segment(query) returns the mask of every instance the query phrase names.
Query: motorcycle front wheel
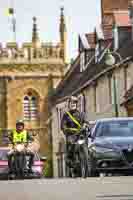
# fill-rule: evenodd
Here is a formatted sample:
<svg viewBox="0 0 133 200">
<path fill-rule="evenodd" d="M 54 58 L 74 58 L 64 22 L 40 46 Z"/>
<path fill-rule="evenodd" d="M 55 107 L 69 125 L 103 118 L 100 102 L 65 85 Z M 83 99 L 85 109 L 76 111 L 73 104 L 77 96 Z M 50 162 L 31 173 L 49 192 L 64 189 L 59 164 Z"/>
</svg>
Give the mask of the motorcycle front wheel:
<svg viewBox="0 0 133 200">
<path fill-rule="evenodd" d="M 80 162 L 80 173 L 82 178 L 87 178 L 88 176 L 88 149 L 85 145 L 81 147 L 80 150 L 79 154 Z"/>
</svg>

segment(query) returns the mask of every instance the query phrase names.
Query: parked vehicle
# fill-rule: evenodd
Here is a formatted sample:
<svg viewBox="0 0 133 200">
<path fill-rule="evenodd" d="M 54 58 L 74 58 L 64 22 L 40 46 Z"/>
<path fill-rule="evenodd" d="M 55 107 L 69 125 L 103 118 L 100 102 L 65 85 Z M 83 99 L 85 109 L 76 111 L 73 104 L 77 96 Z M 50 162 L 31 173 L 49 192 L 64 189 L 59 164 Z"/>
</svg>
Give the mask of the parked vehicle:
<svg viewBox="0 0 133 200">
<path fill-rule="evenodd" d="M 34 159 L 34 163 L 32 169 L 34 173 L 31 175 L 30 173 L 28 177 L 27 175 L 27 178 L 39 178 L 43 177 L 43 169 L 45 164 L 44 162 L 46 159 L 46 157 L 40 157 L 40 156 L 36 151 Z M 8 178 L 8 174 L 9 168 L 8 170 L 8 165 L 7 152 L 11 149 L 8 147 L 0 147 L 0 178 L 3 179 L 3 178 L 6 179 Z"/>
<path fill-rule="evenodd" d="M 133 172 L 133 118 L 111 118 L 107 119 L 103 119 L 97 120 L 97 121 L 89 137 L 90 139 L 89 143 L 88 144 L 88 152 L 89 160 L 88 164 L 89 176 L 95 176 L 99 173 L 103 172 L 106 173 L 129 172 L 129 171 Z"/>
</svg>

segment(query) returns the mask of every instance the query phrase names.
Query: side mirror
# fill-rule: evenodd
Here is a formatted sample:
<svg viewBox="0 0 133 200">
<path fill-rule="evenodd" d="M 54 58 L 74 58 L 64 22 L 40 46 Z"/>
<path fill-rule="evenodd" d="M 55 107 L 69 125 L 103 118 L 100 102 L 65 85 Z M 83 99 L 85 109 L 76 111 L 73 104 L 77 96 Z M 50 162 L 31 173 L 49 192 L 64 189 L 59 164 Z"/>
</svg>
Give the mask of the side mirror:
<svg viewBox="0 0 133 200">
<path fill-rule="evenodd" d="M 88 137 L 91 138 L 91 128 L 88 132 Z"/>
<path fill-rule="evenodd" d="M 45 160 L 46 162 L 47 158 L 46 156 L 42 156 L 40 159 L 40 161 L 44 162 Z"/>
</svg>

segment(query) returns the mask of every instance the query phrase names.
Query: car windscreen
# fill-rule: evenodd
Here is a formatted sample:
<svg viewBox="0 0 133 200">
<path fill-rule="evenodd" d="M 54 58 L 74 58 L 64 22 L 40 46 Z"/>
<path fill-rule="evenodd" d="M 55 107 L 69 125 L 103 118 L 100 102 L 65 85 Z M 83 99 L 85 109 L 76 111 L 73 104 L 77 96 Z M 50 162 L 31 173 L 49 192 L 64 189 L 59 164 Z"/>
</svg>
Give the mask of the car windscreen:
<svg viewBox="0 0 133 200">
<path fill-rule="evenodd" d="M 0 148 L 0 161 L 3 160 L 3 161 L 7 161 L 8 160 L 7 155 L 8 150 L 4 149 L 1 150 Z"/>
<path fill-rule="evenodd" d="M 118 120 L 120 121 L 116 120 L 118 121 L 111 121 L 99 122 L 96 128 L 96 132 L 95 132 L 96 137 L 106 136 L 107 137 L 128 137 L 132 136 L 133 138 L 133 120 Z"/>
</svg>

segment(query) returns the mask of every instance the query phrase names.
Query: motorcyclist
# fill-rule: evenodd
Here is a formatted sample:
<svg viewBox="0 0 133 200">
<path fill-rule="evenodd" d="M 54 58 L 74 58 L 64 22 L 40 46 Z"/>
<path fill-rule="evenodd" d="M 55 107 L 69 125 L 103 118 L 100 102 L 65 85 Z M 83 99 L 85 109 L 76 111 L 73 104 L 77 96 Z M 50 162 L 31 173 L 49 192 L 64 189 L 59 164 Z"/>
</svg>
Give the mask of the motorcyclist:
<svg viewBox="0 0 133 200">
<path fill-rule="evenodd" d="M 61 128 L 63 132 L 66 137 L 66 145 L 67 159 L 67 163 L 68 165 L 72 165 L 73 155 L 73 146 L 69 141 L 70 137 L 74 137 L 72 136 L 75 135 L 80 134 L 82 128 L 84 124 L 85 122 L 86 124 L 85 114 L 79 111 L 77 107 L 78 99 L 76 96 L 71 96 L 68 102 L 68 111 L 64 113 L 64 114 L 61 121 Z"/>
<path fill-rule="evenodd" d="M 22 120 L 17 120 L 16 125 L 16 129 L 12 130 L 12 131 L 9 135 L 9 141 L 10 141 L 12 145 L 12 149 L 8 152 L 8 161 L 9 173 L 13 173 L 12 158 L 15 152 L 15 149 L 14 148 L 15 144 L 19 143 L 21 144 L 25 144 L 25 147 L 27 147 L 28 143 L 28 142 L 33 141 L 33 138 L 25 129 L 24 121 Z M 26 154 L 30 157 L 29 162 L 29 172 L 32 173 L 32 168 L 34 157 L 34 153 L 28 148 L 24 148 L 26 149 Z"/>
</svg>

